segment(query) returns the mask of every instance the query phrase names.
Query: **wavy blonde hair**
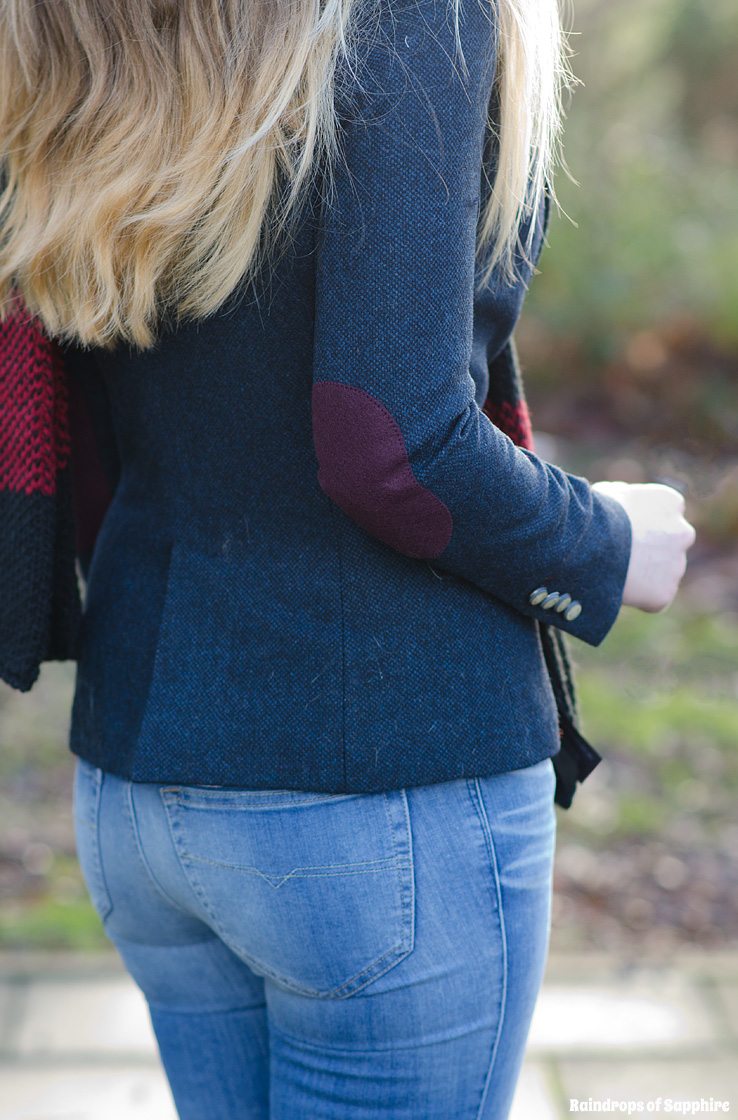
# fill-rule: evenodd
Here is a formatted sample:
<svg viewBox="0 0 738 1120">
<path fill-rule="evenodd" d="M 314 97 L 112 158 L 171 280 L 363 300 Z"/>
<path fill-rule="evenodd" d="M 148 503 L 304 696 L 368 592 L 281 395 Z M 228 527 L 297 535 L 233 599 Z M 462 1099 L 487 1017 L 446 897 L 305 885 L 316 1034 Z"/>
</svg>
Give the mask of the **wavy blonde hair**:
<svg viewBox="0 0 738 1120">
<path fill-rule="evenodd" d="M 156 323 L 166 307 L 182 319 L 200 319 L 214 312 L 244 279 L 252 280 L 294 215 L 305 188 L 324 158 L 328 167 L 337 153 L 336 79 L 340 63 L 352 73 L 352 27 L 363 0 L 33 0 L 0 0 L 0 169 L 5 180 L 0 198 L 0 315 L 8 313 L 15 290 L 53 338 L 111 348 L 121 339 L 145 350 L 156 343 Z M 478 243 L 486 278 L 498 264 L 510 275 L 519 226 L 549 176 L 560 127 L 560 87 L 567 68 L 556 0 L 497 0 L 498 162 L 489 200 L 480 218 Z M 457 27 L 457 47 L 460 0 L 449 0 Z"/>
</svg>

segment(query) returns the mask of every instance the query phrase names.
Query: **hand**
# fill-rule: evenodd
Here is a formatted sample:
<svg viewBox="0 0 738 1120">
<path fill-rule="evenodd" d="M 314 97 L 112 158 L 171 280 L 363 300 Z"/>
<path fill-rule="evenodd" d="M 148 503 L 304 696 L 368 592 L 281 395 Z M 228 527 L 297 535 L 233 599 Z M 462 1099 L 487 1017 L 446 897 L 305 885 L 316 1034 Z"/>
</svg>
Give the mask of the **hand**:
<svg viewBox="0 0 738 1120">
<path fill-rule="evenodd" d="M 625 509 L 631 521 L 632 531 L 631 555 L 623 593 L 623 604 L 654 613 L 664 610 L 673 600 L 686 567 L 686 553 L 695 541 L 695 529 L 684 519 L 685 500 L 679 491 L 663 484 L 633 484 L 606 481 L 593 484 L 593 489 L 618 501 Z"/>
</svg>

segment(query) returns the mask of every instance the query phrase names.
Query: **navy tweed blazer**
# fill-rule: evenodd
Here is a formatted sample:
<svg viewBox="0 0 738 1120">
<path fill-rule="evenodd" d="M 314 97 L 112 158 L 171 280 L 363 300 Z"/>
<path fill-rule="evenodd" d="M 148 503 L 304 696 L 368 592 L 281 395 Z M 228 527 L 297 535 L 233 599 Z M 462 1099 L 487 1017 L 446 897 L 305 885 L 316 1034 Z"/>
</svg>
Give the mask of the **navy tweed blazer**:
<svg viewBox="0 0 738 1120">
<path fill-rule="evenodd" d="M 162 327 L 155 350 L 66 348 L 66 362 L 90 409 L 97 443 L 76 454 L 102 458 L 112 495 L 98 494 L 101 523 L 89 572 L 71 737 L 72 750 L 96 765 L 134 780 L 336 792 L 373 791 L 502 772 L 532 764 L 558 751 L 557 715 L 537 625 L 544 621 L 594 646 L 603 640 L 618 614 L 630 551 L 630 522 L 619 504 L 513 442 L 485 411 L 491 368 L 511 361 L 510 339 L 534 265 L 518 254 L 519 282 L 510 285 L 498 274 L 482 289 L 474 262 L 478 215 L 487 190 L 482 161 L 495 61 L 491 5 L 464 4 L 459 30 L 466 66 L 455 55 L 455 31 L 444 0 L 381 0 L 379 29 L 364 41 L 359 69 L 343 82 L 342 151 L 331 190 L 317 184 L 269 277 L 255 289 L 241 286 L 218 312 L 201 323 Z M 537 215 L 532 257 L 537 258 L 544 232 L 543 213 Z"/>
</svg>

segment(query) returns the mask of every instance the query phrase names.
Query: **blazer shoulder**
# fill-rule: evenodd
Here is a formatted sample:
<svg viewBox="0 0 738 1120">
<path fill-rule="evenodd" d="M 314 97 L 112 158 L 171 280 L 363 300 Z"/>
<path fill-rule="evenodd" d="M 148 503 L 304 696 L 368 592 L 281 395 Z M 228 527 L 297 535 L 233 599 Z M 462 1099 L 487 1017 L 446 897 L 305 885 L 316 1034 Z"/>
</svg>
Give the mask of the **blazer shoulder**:
<svg viewBox="0 0 738 1120">
<path fill-rule="evenodd" d="M 494 70 L 497 27 L 496 4 L 490 0 L 463 3 L 459 0 L 378 0 L 360 7 L 353 27 L 352 46 L 347 72 L 337 82 L 340 91 L 353 93 L 353 101 L 366 105 L 386 97 L 458 86 L 470 91 L 481 84 L 489 95 Z"/>
</svg>

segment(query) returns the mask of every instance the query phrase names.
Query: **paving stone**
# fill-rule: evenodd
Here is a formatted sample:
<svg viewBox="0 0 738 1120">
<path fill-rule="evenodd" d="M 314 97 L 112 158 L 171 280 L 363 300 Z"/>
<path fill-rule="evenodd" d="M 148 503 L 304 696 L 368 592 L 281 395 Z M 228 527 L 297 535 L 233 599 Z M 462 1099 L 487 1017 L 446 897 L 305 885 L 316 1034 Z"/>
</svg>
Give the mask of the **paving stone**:
<svg viewBox="0 0 738 1120">
<path fill-rule="evenodd" d="M 8 1069 L 0 1067 L 2 1094 L 0 1101 L 0 1120 L 176 1120 L 176 1114 L 163 1072 L 155 1069 L 125 1068 L 104 1069 L 99 1067 L 74 1069 Z"/>
<path fill-rule="evenodd" d="M 10 1021 L 11 1012 L 11 1008 L 14 1002 L 14 986 L 7 982 L 0 981 L 0 1050 L 4 1050 L 8 1047 L 12 1025 Z"/>
<path fill-rule="evenodd" d="M 626 979 L 636 973 L 661 972 L 667 971 L 684 976 L 713 977 L 718 983 L 738 981 L 738 952 L 710 950 L 683 947 L 672 953 L 648 953 L 639 948 L 637 952 L 628 954 L 625 947 L 620 954 L 589 951 L 579 953 L 550 951 L 547 962 L 544 983 L 571 983 L 598 982 L 610 983 L 621 978 Z"/>
<path fill-rule="evenodd" d="M 734 1036 L 738 1039 L 738 983 L 724 983 L 717 986 L 717 996 L 724 1010 Z"/>
<path fill-rule="evenodd" d="M 738 981 L 738 952 L 729 950 L 712 950 L 688 949 L 684 948 L 674 958 L 673 966 L 680 971 L 690 970 L 697 974 L 710 975 L 720 981 Z"/>
<path fill-rule="evenodd" d="M 62 974 L 77 977 L 127 974 L 118 953 L 112 950 L 93 951 L 81 953 L 70 950 L 63 951 L 55 950 L 42 951 L 30 950 L 0 950 L 0 977 L 25 978 L 55 978 Z"/>
<path fill-rule="evenodd" d="M 632 974 L 617 984 L 569 986 L 548 984 L 542 991 L 534 1014 L 529 1041 L 529 1051 L 548 1051 L 660 1048 L 703 1046 L 714 1040 L 716 1030 L 700 992 L 689 980 L 673 973 L 657 974 Z"/>
<path fill-rule="evenodd" d="M 30 984 L 23 1018 L 18 1035 L 17 1051 L 23 1057 L 51 1054 L 90 1054 L 117 1053 L 154 1055 L 156 1050 L 146 1004 L 140 992 L 129 978 L 120 979 L 39 981 Z"/>
<path fill-rule="evenodd" d="M 704 1100 L 709 1106 L 710 1098 L 731 1103 L 730 1116 L 738 1110 L 738 1061 L 729 1055 L 721 1059 L 685 1060 L 674 1061 L 650 1059 L 643 1061 L 561 1061 L 558 1067 L 566 1099 L 588 1100 L 590 1096 L 594 1099 L 634 1100 L 644 1102 L 643 1116 L 650 1115 L 647 1111 L 648 1102 L 662 1098 L 660 1114 L 675 1116 L 681 1115 L 675 1110 L 667 1111 L 667 1099 L 683 1102 Z M 711 1115 L 715 1117 L 726 1113 L 713 1111 Z M 619 1111 L 614 1115 L 628 1115 Z"/>
<path fill-rule="evenodd" d="M 557 1113 L 554 1106 L 546 1072 L 544 1069 L 534 1063 L 526 1062 L 523 1067 L 516 1091 L 510 1115 L 509 1120 L 557 1120 Z"/>
</svg>

